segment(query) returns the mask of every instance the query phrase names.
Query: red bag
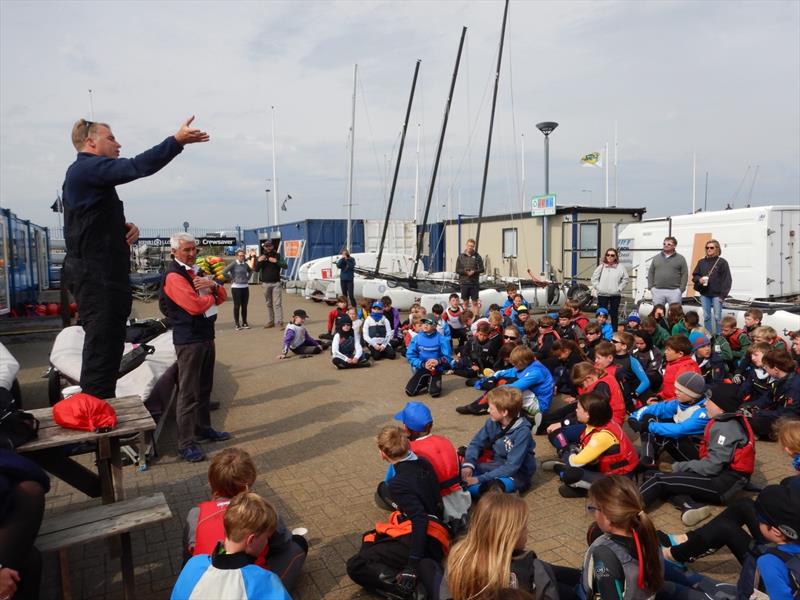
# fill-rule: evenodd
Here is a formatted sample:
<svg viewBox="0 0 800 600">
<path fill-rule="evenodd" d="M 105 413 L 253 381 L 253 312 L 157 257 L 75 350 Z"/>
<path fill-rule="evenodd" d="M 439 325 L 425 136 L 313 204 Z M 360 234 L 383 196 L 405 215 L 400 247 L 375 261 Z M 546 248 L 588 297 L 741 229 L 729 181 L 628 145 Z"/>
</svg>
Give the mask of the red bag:
<svg viewBox="0 0 800 600">
<path fill-rule="evenodd" d="M 58 402 L 53 406 L 53 413 L 54 421 L 59 425 L 66 428 L 82 430 L 94 432 L 99 431 L 109 431 L 117 426 L 117 417 L 113 408 L 108 402 L 85 393 L 78 393 Z"/>
</svg>

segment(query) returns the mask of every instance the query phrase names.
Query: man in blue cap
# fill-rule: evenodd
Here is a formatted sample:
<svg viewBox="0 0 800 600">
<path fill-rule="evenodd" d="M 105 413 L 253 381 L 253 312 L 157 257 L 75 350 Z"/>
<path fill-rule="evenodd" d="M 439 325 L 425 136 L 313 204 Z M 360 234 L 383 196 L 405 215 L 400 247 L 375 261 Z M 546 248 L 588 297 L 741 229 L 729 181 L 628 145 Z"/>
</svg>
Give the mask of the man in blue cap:
<svg viewBox="0 0 800 600">
<path fill-rule="evenodd" d="M 439 483 L 444 507 L 444 520 L 458 519 L 465 515 L 471 504 L 471 495 L 461 486 L 460 465 L 456 449 L 447 437 L 431 434 L 433 419 L 429 408 L 423 402 L 410 401 L 394 418 L 402 422 L 409 437 L 411 450 L 415 455 L 426 459 L 432 465 Z M 379 506 L 392 510 L 393 502 L 389 496 L 387 483 L 394 475 L 394 468 L 390 464 L 384 481 L 379 484 L 375 497 Z"/>
</svg>

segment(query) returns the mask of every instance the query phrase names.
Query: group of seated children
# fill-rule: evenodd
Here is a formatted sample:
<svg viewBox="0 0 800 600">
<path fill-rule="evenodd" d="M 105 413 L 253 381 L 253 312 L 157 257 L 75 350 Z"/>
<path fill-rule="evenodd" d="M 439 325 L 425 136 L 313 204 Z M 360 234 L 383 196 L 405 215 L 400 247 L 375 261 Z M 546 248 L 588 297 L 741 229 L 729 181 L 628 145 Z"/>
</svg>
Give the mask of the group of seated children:
<svg viewBox="0 0 800 600">
<path fill-rule="evenodd" d="M 184 529 L 184 566 L 172 592 L 172 600 L 188 600 L 192 598 L 268 598 L 278 600 L 291 600 L 290 592 L 295 586 L 303 568 L 308 550 L 308 544 L 301 531 L 291 533 L 269 502 L 251 491 L 257 476 L 255 465 L 247 451 L 232 446 L 216 454 L 209 467 L 208 476 L 212 497 L 189 511 Z"/>
<path fill-rule="evenodd" d="M 771 599 L 791 600 L 798 593 L 794 562 L 800 554 L 800 501 L 798 475 L 763 490 L 755 500 L 737 500 L 709 524 L 689 533 L 669 535 L 656 530 L 645 509 L 657 498 L 669 498 L 676 503 L 701 491 L 708 501 L 719 503 L 735 494 L 753 471 L 754 441 L 730 383 L 714 387 L 702 402 L 708 418 L 697 457 L 662 465 L 640 488 L 630 476 L 638 464 L 638 454 L 614 417 L 606 397 L 593 391 L 579 394 L 576 405 L 577 420 L 583 429 L 575 443 L 569 441 L 559 423 L 548 432 L 561 460 L 545 462 L 542 467 L 556 471 L 571 489 L 581 490 L 594 521 L 587 536 L 588 547 L 582 570 L 545 563 L 526 547 L 528 536 L 528 506 L 515 492 L 528 490 L 536 464 L 529 421 L 523 417 L 521 392 L 509 386 L 495 388 L 488 393 L 489 418 L 460 457 L 448 439 L 431 433 L 434 419 L 426 405 L 410 401 L 396 417 L 404 427 L 384 427 L 376 437 L 380 455 L 391 465 L 376 495 L 380 505 L 392 511 L 390 516 L 363 535 L 360 550 L 346 563 L 350 579 L 382 597 L 398 599 L 420 597 L 443 600 L 511 597 L 548 599 L 601 598 L 606 599 L 643 598 L 669 599 L 748 598 L 757 590 L 765 590 Z M 689 570 L 682 564 L 713 551 L 728 543 L 743 567 L 737 588 L 747 595 L 736 596 L 736 585 L 724 584 Z M 800 420 L 781 421 L 777 437 L 800 473 Z M 680 394 L 698 405 L 696 374 L 690 373 L 675 382 Z M 701 518 L 684 518 L 686 525 L 695 525 Z M 512 589 L 532 595 L 505 596 Z M 639 421 L 652 424 L 662 422 L 660 418 Z"/>
</svg>

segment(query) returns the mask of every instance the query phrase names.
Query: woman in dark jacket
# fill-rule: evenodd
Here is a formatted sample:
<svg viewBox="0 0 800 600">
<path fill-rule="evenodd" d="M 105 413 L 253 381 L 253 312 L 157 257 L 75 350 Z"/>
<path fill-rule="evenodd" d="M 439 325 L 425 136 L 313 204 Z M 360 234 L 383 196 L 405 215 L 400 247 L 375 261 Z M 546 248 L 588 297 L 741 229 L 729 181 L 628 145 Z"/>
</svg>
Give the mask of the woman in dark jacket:
<svg viewBox="0 0 800 600">
<path fill-rule="evenodd" d="M 721 248 L 718 240 L 712 239 L 706 242 L 705 247 L 706 253 L 705 257 L 699 260 L 692 274 L 693 287 L 700 295 L 701 303 L 704 315 L 704 328 L 714 335 L 720 334 L 720 326 L 722 303 L 730 292 L 732 281 L 729 265 L 725 259 L 721 258 Z"/>
</svg>

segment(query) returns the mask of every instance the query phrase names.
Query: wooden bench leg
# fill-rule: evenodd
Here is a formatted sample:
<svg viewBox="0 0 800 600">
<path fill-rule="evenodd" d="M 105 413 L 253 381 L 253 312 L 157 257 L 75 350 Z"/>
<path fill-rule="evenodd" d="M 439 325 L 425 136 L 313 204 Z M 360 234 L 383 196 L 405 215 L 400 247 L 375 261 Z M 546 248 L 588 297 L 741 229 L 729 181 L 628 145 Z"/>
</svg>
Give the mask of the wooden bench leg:
<svg viewBox="0 0 800 600">
<path fill-rule="evenodd" d="M 61 586 L 61 596 L 63 600 L 71 600 L 72 596 L 71 589 L 71 583 L 69 575 L 69 562 L 67 549 L 62 549 L 58 551 Z"/>
<path fill-rule="evenodd" d="M 124 533 L 120 535 L 121 547 L 121 565 L 124 595 L 125 600 L 134 600 L 135 596 L 135 585 L 131 538 L 129 533 Z"/>
</svg>

